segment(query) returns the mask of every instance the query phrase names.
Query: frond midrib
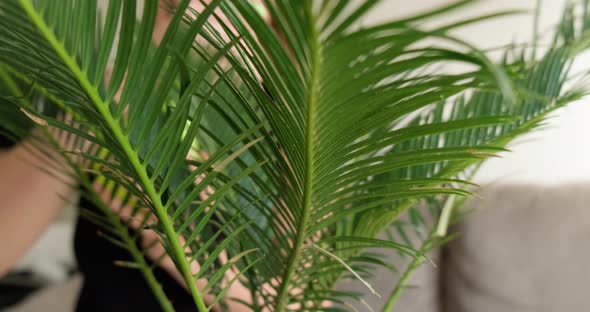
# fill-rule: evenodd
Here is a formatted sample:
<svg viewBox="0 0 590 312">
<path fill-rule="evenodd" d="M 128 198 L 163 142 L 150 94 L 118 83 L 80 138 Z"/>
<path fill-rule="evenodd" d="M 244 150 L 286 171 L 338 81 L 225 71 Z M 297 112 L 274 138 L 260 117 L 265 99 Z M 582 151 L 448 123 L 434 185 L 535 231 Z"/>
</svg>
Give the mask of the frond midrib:
<svg viewBox="0 0 590 312">
<path fill-rule="evenodd" d="M 298 225 L 293 251 L 291 252 L 285 272 L 283 276 L 277 298 L 276 311 L 281 312 L 286 311 L 289 301 L 289 287 L 299 263 L 307 238 L 307 234 L 310 224 L 310 218 L 313 207 L 312 203 L 314 176 L 314 152 L 316 125 L 316 113 L 319 97 L 319 85 L 321 73 L 321 61 L 322 49 L 321 42 L 314 15 L 312 13 L 311 4 L 308 0 L 306 4 L 306 8 L 310 21 L 311 39 L 311 66 L 310 77 L 308 87 L 308 94 L 306 116 L 307 121 L 305 132 L 306 137 L 305 146 L 304 161 L 305 175 L 303 181 L 302 207 L 300 221 Z"/>
<path fill-rule="evenodd" d="M 152 202 L 159 221 L 162 225 L 164 231 L 178 260 L 181 272 L 187 283 L 196 305 L 200 311 L 208 311 L 203 298 L 195 283 L 191 282 L 193 279 L 189 264 L 186 260 L 184 251 L 179 241 L 177 234 L 154 185 L 149 177 L 146 167 L 142 165 L 139 156 L 132 146 L 130 141 L 117 121 L 111 113 L 107 104 L 104 102 L 97 89 L 88 78 L 84 71 L 80 68 L 75 59 L 67 51 L 63 44 L 61 43 L 36 10 L 31 0 L 18 0 L 21 6 L 44 37 L 54 49 L 65 64 L 72 72 L 85 91 L 97 110 L 106 121 L 125 154 L 132 165 L 145 189 L 144 190 Z"/>
<path fill-rule="evenodd" d="M 109 209 L 95 194 L 91 193 L 94 198 L 97 205 L 105 214 L 117 233 L 125 244 L 128 251 L 136 262 L 146 281 L 152 289 L 162 308 L 166 312 L 173 312 L 174 310 L 170 301 L 164 292 L 162 287 L 157 280 L 153 272 L 145 259 L 143 254 L 136 244 L 135 240 L 131 236 L 129 231 L 116 214 Z M 8 75 L 3 66 L 0 66 L 0 79 L 5 82 L 13 94 L 21 96 L 24 92 L 17 85 L 15 81 Z M 81 184 L 88 189 L 92 189 L 92 182 L 79 171 L 81 170 L 75 170 L 82 179 Z M 55 101 L 60 102 L 58 98 L 52 98 L 52 95 L 36 84 L 35 87 L 46 96 Z M 71 166 L 75 166 L 64 153 L 63 155 Z M 68 109 L 63 102 L 60 106 L 63 109 Z M 57 142 L 52 141 L 53 144 L 57 144 Z M 25 80 L 26 77 L 19 77 Z M 14 74 L 19 75 L 16 71 Z"/>
</svg>

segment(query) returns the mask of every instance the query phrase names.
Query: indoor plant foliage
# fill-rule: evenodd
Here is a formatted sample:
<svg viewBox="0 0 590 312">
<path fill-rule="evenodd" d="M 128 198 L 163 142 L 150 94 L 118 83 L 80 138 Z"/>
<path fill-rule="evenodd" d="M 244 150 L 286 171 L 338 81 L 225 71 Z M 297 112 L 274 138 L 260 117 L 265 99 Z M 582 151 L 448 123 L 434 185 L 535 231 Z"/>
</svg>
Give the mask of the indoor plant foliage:
<svg viewBox="0 0 590 312">
<path fill-rule="evenodd" d="M 226 290 L 238 284 L 250 290 L 252 311 L 347 310 L 347 303 L 360 298 L 358 294 L 333 290 L 337 281 L 346 278 L 361 279 L 370 289 L 370 271 L 388 261 L 364 250 L 369 247 L 397 250 L 415 259 L 385 307 L 390 311 L 413 269 L 427 259 L 423 253 L 445 241 L 446 228 L 461 197 L 469 194 L 467 181 L 485 158 L 498 154 L 513 138 L 538 126 L 548 113 L 585 95 L 584 85 L 572 82 L 566 90 L 572 58 L 587 47 L 588 5 L 568 7 L 553 42 L 545 49 L 507 47 L 502 61 L 496 65 L 484 53 L 449 33 L 457 28 L 513 12 L 498 13 L 431 28 L 422 25 L 473 1 L 460 1 L 413 17 L 360 28 L 357 23 L 380 1 L 282 0 L 265 1 L 271 24 L 247 1 L 213 0 L 202 10 L 193 9 L 186 0 L 175 4 L 146 0 L 142 8 L 135 0 L 111 1 L 102 15 L 95 0 L 5 0 L 0 2 L 0 85 L 3 93 L 0 120 L 14 139 L 27 135 L 31 123 L 43 131 L 32 132 L 41 158 L 48 144 L 58 144 L 47 134 L 61 130 L 71 134 L 71 144 L 56 146 L 67 161 L 47 157 L 47 172 L 70 172 L 82 186 L 83 194 L 104 210 L 104 215 L 85 214 L 105 228 L 104 238 L 130 251 L 136 262 L 119 264 L 141 270 L 164 310 L 174 310 L 136 243 L 140 235 L 130 235 L 127 226 L 152 232 L 173 262 L 200 311 L 206 311 L 225 299 Z M 419 247 L 409 245 L 398 219 L 410 210 L 413 227 L 427 227 L 430 233 Z M 152 43 L 152 33 L 159 5 L 175 13 L 160 43 Z M 123 219 L 109 208 L 114 200 L 135 208 Z M 433 225 L 421 222 L 424 204 L 441 221 Z M 400 235 L 387 240 L 378 235 L 395 224 Z M 445 66 L 458 63 L 468 66 L 460 73 L 447 72 Z M 97 183 L 115 191 L 108 197 L 97 193 Z"/>
</svg>

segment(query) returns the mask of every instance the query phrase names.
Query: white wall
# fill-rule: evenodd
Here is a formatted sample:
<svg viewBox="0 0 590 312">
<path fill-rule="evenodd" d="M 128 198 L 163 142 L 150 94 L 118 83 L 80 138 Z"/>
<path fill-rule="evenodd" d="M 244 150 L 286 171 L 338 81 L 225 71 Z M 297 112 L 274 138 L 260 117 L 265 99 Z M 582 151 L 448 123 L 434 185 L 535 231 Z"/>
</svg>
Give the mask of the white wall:
<svg viewBox="0 0 590 312">
<path fill-rule="evenodd" d="M 477 179 L 482 184 L 493 182 L 498 183 L 516 182 L 521 183 L 553 184 L 590 181 L 590 99 L 576 103 L 559 111 L 549 120 L 545 129 L 524 137 L 509 147 L 513 152 L 504 154 L 503 158 L 490 160 L 484 166 Z M 500 10 L 519 9 L 526 9 L 530 13 L 497 19 L 463 29 L 455 34 L 480 47 L 495 47 L 517 41 L 531 41 L 533 22 L 533 16 L 536 0 L 487 0 L 471 6 L 458 13 L 447 17 L 448 21 L 465 18 Z M 450 0 L 384 0 L 382 5 L 371 18 L 371 22 L 409 14 L 451 2 Z M 562 10 L 567 0 L 543 0 L 540 28 L 546 34 L 560 18 Z M 585 68 L 590 70 L 590 58 L 586 57 L 574 66 L 574 71 L 579 71 Z"/>
</svg>

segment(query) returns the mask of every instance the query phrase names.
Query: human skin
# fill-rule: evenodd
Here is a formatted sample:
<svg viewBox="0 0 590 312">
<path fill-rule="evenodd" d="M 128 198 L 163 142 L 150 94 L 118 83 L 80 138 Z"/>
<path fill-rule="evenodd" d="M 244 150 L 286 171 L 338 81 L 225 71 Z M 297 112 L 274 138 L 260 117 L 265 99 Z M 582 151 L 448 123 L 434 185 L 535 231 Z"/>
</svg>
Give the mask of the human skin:
<svg viewBox="0 0 590 312">
<path fill-rule="evenodd" d="M 65 172 L 49 174 L 40 169 L 46 166 L 49 157 L 60 158 L 56 151 L 48 151 L 54 155 L 45 155 L 45 158 L 31 153 L 31 139 L 27 139 L 9 150 L 0 150 L 0 236 L 2 240 L 0 255 L 0 276 L 5 275 L 20 259 L 55 219 L 65 207 L 67 199 L 72 197 L 74 192 L 69 178 Z"/>
</svg>

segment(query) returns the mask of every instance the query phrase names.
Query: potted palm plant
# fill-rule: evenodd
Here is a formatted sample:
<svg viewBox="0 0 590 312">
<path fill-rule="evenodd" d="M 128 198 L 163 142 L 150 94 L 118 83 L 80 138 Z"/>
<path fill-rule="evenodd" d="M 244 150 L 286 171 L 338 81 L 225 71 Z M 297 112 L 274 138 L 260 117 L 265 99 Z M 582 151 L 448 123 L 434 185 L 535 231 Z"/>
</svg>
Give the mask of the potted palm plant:
<svg viewBox="0 0 590 312">
<path fill-rule="evenodd" d="M 462 0 L 410 17 L 359 28 L 359 22 L 380 1 L 264 0 L 265 14 L 246 1 L 214 0 L 194 6 L 187 0 L 171 3 L 146 0 L 142 9 L 135 0 L 110 1 L 102 14 L 97 0 L 5 0 L 0 3 L 0 84 L 2 92 L 1 121 L 6 135 L 16 139 L 32 135 L 36 154 L 43 156 L 49 173 L 67 168 L 68 176 L 81 185 L 81 195 L 101 209 L 100 213 L 81 211 L 84 216 L 102 227 L 104 239 L 127 250 L 133 259 L 112 264 L 140 270 L 164 312 L 175 309 L 153 271 L 158 263 L 166 261 L 185 286 L 199 312 L 226 305 L 228 290 L 239 286 L 250 298 L 237 300 L 250 311 L 301 311 L 346 310 L 350 300 L 362 300 L 362 294 L 335 290 L 336 282 L 348 278 L 360 280 L 374 294 L 369 275 L 376 266 L 389 266 L 373 249 L 393 249 L 413 259 L 382 311 L 392 311 L 413 270 L 428 260 L 427 251 L 447 241 L 446 230 L 464 196 L 469 196 L 470 178 L 483 160 L 501 153 L 512 139 L 537 127 L 549 113 L 585 95 L 587 89 L 580 83 L 584 77 L 569 75 L 573 58 L 587 47 L 588 5 L 568 7 L 549 48 L 538 50 L 537 45 L 505 47 L 502 60 L 492 61 L 485 52 L 450 34 L 454 29 L 515 12 L 500 12 L 428 28 L 423 22 L 451 13 L 472 2 Z M 159 43 L 153 41 L 153 28 L 160 5 L 172 15 Z M 417 246 L 404 239 L 406 230 L 426 226 L 428 233 Z M 146 261 L 148 250 L 136 243 L 147 234 L 161 254 Z M 48 157 L 48 146 L 56 146 L 61 156 Z M 65 133 L 70 139 L 63 145 L 54 133 Z M 413 221 L 400 226 L 400 218 L 409 213 Z M 424 213 L 434 215 L 437 222 L 425 223 Z M 460 72 L 447 70 L 452 64 L 463 64 Z M 395 234 L 384 240 L 380 233 L 394 229 Z M 130 227 L 145 235 L 129 234 Z M 131 207 L 124 212 L 111 207 Z"/>
</svg>

